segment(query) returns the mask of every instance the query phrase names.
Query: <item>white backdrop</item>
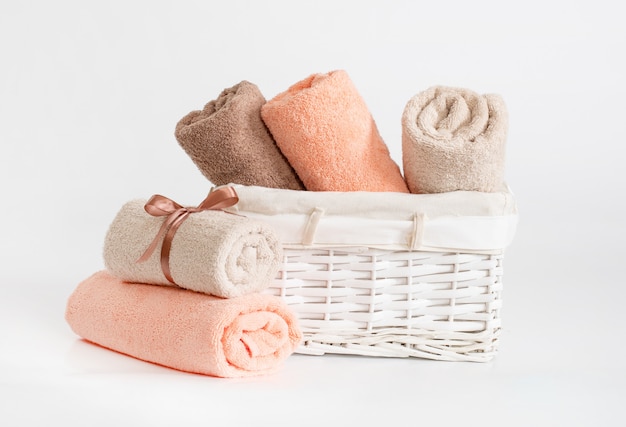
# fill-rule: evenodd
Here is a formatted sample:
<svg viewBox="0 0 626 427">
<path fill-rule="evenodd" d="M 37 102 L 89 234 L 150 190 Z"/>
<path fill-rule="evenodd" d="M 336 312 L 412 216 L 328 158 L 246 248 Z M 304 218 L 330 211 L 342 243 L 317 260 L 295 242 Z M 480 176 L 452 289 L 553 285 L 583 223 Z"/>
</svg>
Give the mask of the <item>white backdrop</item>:
<svg viewBox="0 0 626 427">
<path fill-rule="evenodd" d="M 420 420 L 488 425 L 587 425 L 622 415 L 626 372 L 621 361 L 624 322 L 620 302 L 626 295 L 622 272 L 625 232 L 624 118 L 626 113 L 626 32 L 615 2 L 549 1 L 506 2 L 498 1 L 260 1 L 59 1 L 2 2 L 0 13 L 0 181 L 2 191 L 0 249 L 2 299 L 0 303 L 0 414 L 14 423 L 52 419 L 78 425 L 84 412 L 99 416 L 104 425 L 122 420 L 157 423 L 209 421 L 211 416 L 199 410 L 198 392 L 219 405 L 223 422 L 242 404 L 241 397 L 269 396 L 273 403 L 255 403 L 243 418 L 271 414 L 279 420 L 316 423 L 316 414 L 327 413 L 326 423 L 342 420 L 416 423 Z M 245 78 L 259 86 L 267 100 L 309 74 L 345 68 L 365 99 L 394 158 L 401 165 L 400 119 L 405 103 L 416 93 L 438 84 L 503 95 L 510 113 L 506 177 L 518 200 L 520 219 L 517 235 L 505 257 L 504 328 L 500 354 L 494 363 L 479 366 L 400 360 L 292 357 L 281 375 L 247 382 L 225 382 L 173 372 L 79 343 L 63 321 L 64 302 L 78 282 L 103 266 L 101 255 L 104 234 L 114 215 L 128 199 L 162 193 L 186 205 L 197 204 L 211 187 L 177 143 L 173 133 L 177 120 Z M 169 399 L 185 399 L 184 412 L 166 411 Z"/>
</svg>

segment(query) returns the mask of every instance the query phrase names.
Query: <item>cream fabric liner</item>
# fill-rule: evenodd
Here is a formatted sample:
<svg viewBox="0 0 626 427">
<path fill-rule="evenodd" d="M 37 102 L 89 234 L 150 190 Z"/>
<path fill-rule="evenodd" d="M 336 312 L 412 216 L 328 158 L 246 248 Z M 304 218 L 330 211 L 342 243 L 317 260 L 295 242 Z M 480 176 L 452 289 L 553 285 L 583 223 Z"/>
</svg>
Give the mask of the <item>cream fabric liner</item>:
<svg viewBox="0 0 626 427">
<path fill-rule="evenodd" d="M 404 250 L 442 250 L 476 252 L 499 252 L 509 245 L 514 236 L 518 218 L 516 205 L 513 194 L 505 184 L 500 191 L 492 193 L 461 191 L 433 194 L 416 194 L 360 192 L 321 192 L 286 190 L 232 184 L 239 196 L 239 203 L 229 211 L 265 222 L 273 226 L 285 247 L 337 247 L 364 246 L 376 248 Z"/>
</svg>

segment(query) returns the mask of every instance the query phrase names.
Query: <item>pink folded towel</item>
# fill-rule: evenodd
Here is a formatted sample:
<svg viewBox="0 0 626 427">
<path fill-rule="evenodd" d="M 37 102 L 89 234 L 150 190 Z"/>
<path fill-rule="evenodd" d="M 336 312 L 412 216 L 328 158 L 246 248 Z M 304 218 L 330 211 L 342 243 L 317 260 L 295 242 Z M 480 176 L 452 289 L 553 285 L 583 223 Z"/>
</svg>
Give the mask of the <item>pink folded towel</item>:
<svg viewBox="0 0 626 427">
<path fill-rule="evenodd" d="M 409 192 L 398 165 L 391 159 L 390 154 L 364 101 L 346 72 L 341 69 L 324 74 L 314 74 L 288 88 L 262 106 L 261 115 L 279 147 L 295 170 L 307 189 L 313 191 L 370 191 Z"/>
<path fill-rule="evenodd" d="M 103 254 L 106 269 L 120 279 L 132 282 L 160 285 L 177 285 L 183 288 L 229 298 L 262 291 L 277 274 L 282 257 L 282 248 L 277 234 L 273 228 L 262 222 L 217 210 L 207 210 L 190 214 L 177 229 L 172 239 L 167 263 L 172 281 L 168 279 L 163 265 L 161 253 L 162 242 L 144 263 L 138 260 L 158 234 L 167 218 L 151 216 L 144 208 L 146 200 L 138 199 L 127 202 L 116 215 L 106 234 Z"/>
<path fill-rule="evenodd" d="M 436 86 L 417 94 L 408 101 L 402 116 L 402 135 L 403 169 L 408 186 L 412 193 L 440 193 L 460 190 L 469 191 L 492 192 L 499 191 L 504 181 L 505 149 L 508 124 L 508 116 L 506 107 L 502 98 L 496 94 L 481 95 L 467 89 Z"/>
<path fill-rule="evenodd" d="M 72 330 L 82 338 L 102 346 L 139 359 L 183 371 L 220 377 L 245 377 L 275 372 L 286 358 L 294 352 L 302 338 L 296 318 L 282 299 L 271 295 L 253 294 L 231 299 L 223 299 L 200 293 L 177 288 L 127 283 L 117 279 L 105 271 L 100 271 L 80 283 L 68 300 L 65 317 Z"/>
<path fill-rule="evenodd" d="M 202 111 L 191 111 L 176 124 L 175 135 L 177 141 L 207 179 L 218 186 L 233 183 L 285 189 L 304 190 L 303 186 L 296 174 L 276 145 L 260 116 L 261 107 L 266 101 L 257 86 L 247 81 L 243 81 L 236 85 L 223 90 L 218 98 L 207 103 Z"/>
</svg>

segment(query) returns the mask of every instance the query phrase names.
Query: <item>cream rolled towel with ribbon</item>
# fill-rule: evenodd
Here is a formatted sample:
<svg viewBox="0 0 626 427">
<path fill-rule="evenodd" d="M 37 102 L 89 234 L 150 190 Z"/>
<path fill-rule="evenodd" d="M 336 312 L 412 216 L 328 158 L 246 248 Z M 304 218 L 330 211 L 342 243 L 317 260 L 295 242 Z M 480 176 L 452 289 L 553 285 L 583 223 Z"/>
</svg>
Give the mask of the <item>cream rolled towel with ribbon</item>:
<svg viewBox="0 0 626 427">
<path fill-rule="evenodd" d="M 403 172 L 411 193 L 440 193 L 460 190 L 488 192 L 498 191 L 504 181 L 505 149 L 508 127 L 508 115 L 505 104 L 501 96 L 494 94 L 481 95 L 467 89 L 441 86 L 435 86 L 412 97 L 405 106 L 402 118 L 402 142 Z"/>
<path fill-rule="evenodd" d="M 127 202 L 116 215 L 106 234 L 103 254 L 106 269 L 117 278 L 129 282 L 159 285 L 176 285 L 183 288 L 216 296 L 228 298 L 259 292 L 266 288 L 277 273 L 282 259 L 282 247 L 274 229 L 265 223 L 215 209 L 220 205 L 207 208 L 207 200 L 219 192 L 212 192 L 198 208 L 185 208 L 162 196 L 155 195 L 148 201 L 140 199 Z"/>
</svg>

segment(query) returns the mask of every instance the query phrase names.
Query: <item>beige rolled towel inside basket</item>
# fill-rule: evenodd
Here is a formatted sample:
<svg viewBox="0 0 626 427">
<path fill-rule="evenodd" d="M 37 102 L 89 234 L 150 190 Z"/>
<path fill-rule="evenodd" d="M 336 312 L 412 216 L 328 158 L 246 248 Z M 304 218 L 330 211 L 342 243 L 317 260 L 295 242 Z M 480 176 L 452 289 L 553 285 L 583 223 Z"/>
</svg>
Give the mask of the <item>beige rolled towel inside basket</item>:
<svg viewBox="0 0 626 427">
<path fill-rule="evenodd" d="M 504 181 L 505 148 L 508 126 L 508 114 L 502 97 L 494 94 L 480 95 L 468 89 L 436 86 L 417 94 L 409 100 L 405 107 L 402 118 L 402 142 L 403 172 L 411 193 L 440 193 L 460 190 L 489 192 L 498 191 Z"/>
<path fill-rule="evenodd" d="M 160 285 L 177 285 L 183 288 L 227 298 L 258 292 L 266 288 L 277 273 L 282 256 L 282 248 L 274 229 L 265 223 L 217 210 L 207 210 L 191 214 L 178 227 L 171 241 L 168 264 L 173 283 L 166 278 L 161 259 L 161 242 L 145 262 L 138 262 L 162 227 L 165 219 L 149 215 L 144 208 L 147 200 L 137 199 L 126 203 L 113 220 L 106 235 L 103 253 L 106 269 L 119 279 L 130 282 Z"/>
</svg>

